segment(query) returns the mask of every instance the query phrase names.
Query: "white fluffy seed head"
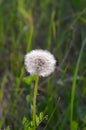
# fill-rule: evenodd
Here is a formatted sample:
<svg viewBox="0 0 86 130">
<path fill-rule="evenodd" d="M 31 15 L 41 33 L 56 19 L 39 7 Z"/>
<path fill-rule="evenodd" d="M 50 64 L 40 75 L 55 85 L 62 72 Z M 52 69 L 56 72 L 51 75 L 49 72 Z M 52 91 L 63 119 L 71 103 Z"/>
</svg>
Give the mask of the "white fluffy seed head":
<svg viewBox="0 0 86 130">
<path fill-rule="evenodd" d="M 24 61 L 26 69 L 31 75 L 37 75 L 45 77 L 49 75 L 55 70 L 56 62 L 55 58 L 54 57 L 49 51 L 45 50 L 42 50 L 38 49 L 36 50 L 32 50 L 29 54 L 28 52 L 25 56 L 25 63 Z"/>
</svg>

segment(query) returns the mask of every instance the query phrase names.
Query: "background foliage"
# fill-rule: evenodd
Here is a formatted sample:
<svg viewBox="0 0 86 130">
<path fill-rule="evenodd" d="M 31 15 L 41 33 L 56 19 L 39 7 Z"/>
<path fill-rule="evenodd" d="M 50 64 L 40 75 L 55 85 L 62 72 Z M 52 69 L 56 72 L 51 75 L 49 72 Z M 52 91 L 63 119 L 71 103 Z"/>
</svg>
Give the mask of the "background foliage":
<svg viewBox="0 0 86 130">
<path fill-rule="evenodd" d="M 27 79 L 27 75 L 24 66 L 24 55 L 29 51 L 36 48 L 46 49 L 52 52 L 55 56 L 59 62 L 59 69 L 57 66 L 55 73 L 46 79 L 44 78 L 40 78 L 38 99 L 37 100 L 37 107 L 38 113 L 41 111 L 48 115 L 48 121 L 41 125 L 39 129 L 54 130 L 69 130 L 70 128 L 71 94 L 72 89 L 75 84 L 75 95 L 73 95 L 74 99 L 74 109 L 73 113 L 74 125 L 74 130 L 86 130 L 86 45 L 84 45 L 86 38 L 86 0 L 52 0 L 54 1 L 46 0 L 38 0 L 40 1 L 34 0 L 1 0 L 0 3 L 0 128 L 10 130 L 23 130 L 23 126 L 22 121 L 24 116 L 31 120 L 31 109 L 33 90 L 34 83 L 34 79 L 31 78 Z M 81 56 L 80 61 L 81 62 L 77 62 L 79 56 Z M 79 52 L 83 46 L 82 54 Z M 76 70 L 77 74 L 75 76 Z"/>
</svg>

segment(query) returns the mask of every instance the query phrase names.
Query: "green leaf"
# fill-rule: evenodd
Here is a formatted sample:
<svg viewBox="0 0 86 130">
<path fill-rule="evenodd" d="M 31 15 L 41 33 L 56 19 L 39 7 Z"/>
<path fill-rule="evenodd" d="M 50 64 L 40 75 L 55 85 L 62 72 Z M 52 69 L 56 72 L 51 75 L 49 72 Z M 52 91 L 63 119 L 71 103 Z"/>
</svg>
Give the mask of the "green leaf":
<svg viewBox="0 0 86 130">
<path fill-rule="evenodd" d="M 77 130 L 78 128 L 78 123 L 76 121 L 72 121 L 72 130 Z"/>
<path fill-rule="evenodd" d="M 39 118 L 36 114 L 36 124 L 38 127 L 39 123 Z"/>
<path fill-rule="evenodd" d="M 30 122 L 29 121 L 25 116 L 23 119 L 23 122 L 22 122 L 24 126 L 24 130 L 29 129 Z"/>
<path fill-rule="evenodd" d="M 29 76 L 31 77 L 26 77 L 22 80 L 27 84 L 30 85 L 34 80 L 35 82 L 35 80 L 37 76 Z"/>
<path fill-rule="evenodd" d="M 30 122 L 31 127 L 35 126 L 34 125 L 33 121 Z"/>
<path fill-rule="evenodd" d="M 30 95 L 27 95 L 26 98 L 27 103 L 31 102 L 30 101 Z"/>
<path fill-rule="evenodd" d="M 86 125 L 86 113 L 84 116 L 84 122 Z"/>
<path fill-rule="evenodd" d="M 43 112 L 40 112 L 39 116 L 39 120 L 42 121 L 43 119 Z"/>
</svg>

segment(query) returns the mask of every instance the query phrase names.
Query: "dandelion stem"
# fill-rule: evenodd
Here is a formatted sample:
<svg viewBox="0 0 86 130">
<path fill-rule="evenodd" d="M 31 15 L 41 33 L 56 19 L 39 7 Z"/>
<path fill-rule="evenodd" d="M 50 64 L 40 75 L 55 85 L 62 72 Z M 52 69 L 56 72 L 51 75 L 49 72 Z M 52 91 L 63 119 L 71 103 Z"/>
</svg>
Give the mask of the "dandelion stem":
<svg viewBox="0 0 86 130">
<path fill-rule="evenodd" d="M 39 80 L 39 76 L 37 76 L 35 83 L 34 89 L 33 102 L 33 118 L 34 130 L 36 130 L 36 104 L 37 94 L 38 84 Z"/>
</svg>

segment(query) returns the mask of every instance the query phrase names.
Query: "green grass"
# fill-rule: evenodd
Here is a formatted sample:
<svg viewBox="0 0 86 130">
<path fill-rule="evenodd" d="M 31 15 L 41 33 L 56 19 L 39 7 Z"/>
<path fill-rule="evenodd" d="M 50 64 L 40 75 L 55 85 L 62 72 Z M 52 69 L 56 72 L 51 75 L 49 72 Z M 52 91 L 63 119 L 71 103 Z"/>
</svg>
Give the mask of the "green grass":
<svg viewBox="0 0 86 130">
<path fill-rule="evenodd" d="M 17 0 L 8 1 L 2 0 L 0 3 L 0 129 L 7 129 L 14 130 L 23 130 L 23 126 L 22 122 L 24 115 L 31 121 L 31 107 L 33 92 L 34 78 L 29 78 L 27 82 L 26 71 L 24 67 L 24 55 L 29 51 L 36 48 L 47 49 L 52 52 L 59 61 L 59 66 L 62 70 L 57 69 L 54 74 L 50 76 L 46 79 L 44 78 L 40 78 L 39 88 L 39 92 L 40 96 L 38 98 L 37 111 L 38 115 L 42 110 L 46 116 L 48 114 L 48 119 L 43 129 L 50 130 L 70 130 L 70 123 L 71 125 L 71 130 L 80 130 L 78 129 L 85 130 L 86 128 L 86 105 L 85 101 L 86 95 L 86 47 L 85 43 L 86 35 L 86 13 L 85 0 L 81 1 L 82 0 L 67 0 L 66 2 L 62 0 L 60 1 L 56 0 L 52 1 L 48 0 L 41 1 L 31 0 L 25 0 L 27 1 L 21 0 L 17 1 Z M 26 98 L 29 97 L 29 99 Z"/>
<path fill-rule="evenodd" d="M 74 124 L 73 117 L 73 112 L 74 102 L 74 98 L 75 92 L 77 85 L 76 84 L 78 72 L 80 63 L 83 53 L 85 47 L 86 41 L 86 39 L 85 39 L 82 44 L 81 50 L 79 56 L 76 66 L 76 69 L 75 70 L 73 82 L 71 96 L 71 110 L 70 123 L 70 129 L 73 130 L 74 129 L 73 126 L 74 125 L 73 122 Z M 78 124 L 77 121 L 76 123 Z M 77 127 L 76 129 L 78 129 Z"/>
</svg>

